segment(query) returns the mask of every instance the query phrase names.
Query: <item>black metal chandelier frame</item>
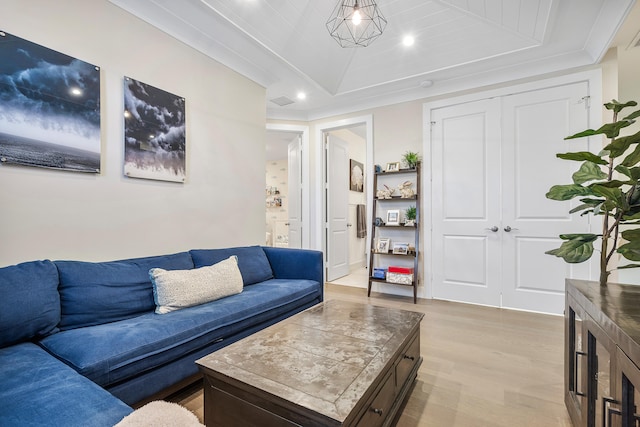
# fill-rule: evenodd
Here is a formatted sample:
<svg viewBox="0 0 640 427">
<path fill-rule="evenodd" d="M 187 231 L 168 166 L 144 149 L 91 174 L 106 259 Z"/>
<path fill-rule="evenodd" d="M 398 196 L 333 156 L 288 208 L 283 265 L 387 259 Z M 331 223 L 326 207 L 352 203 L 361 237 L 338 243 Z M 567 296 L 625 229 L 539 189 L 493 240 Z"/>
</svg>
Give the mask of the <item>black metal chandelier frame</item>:
<svg viewBox="0 0 640 427">
<path fill-rule="evenodd" d="M 344 48 L 357 47 L 366 47 L 374 41 L 382 34 L 387 23 L 378 6 L 374 0 L 340 0 L 336 5 L 331 15 L 326 24 L 326 26 L 331 36 Z"/>
</svg>

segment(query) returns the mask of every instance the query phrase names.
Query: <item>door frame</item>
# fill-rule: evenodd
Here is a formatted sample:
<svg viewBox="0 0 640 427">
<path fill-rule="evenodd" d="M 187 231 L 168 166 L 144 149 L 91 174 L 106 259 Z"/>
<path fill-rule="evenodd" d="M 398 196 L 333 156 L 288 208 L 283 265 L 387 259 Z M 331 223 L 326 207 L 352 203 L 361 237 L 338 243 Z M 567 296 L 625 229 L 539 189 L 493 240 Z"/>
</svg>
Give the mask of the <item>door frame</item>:
<svg viewBox="0 0 640 427">
<path fill-rule="evenodd" d="M 266 131 L 283 131 L 295 133 L 299 133 L 301 138 L 302 146 L 302 159 L 301 157 L 302 169 L 301 183 L 302 191 L 301 200 L 302 232 L 302 248 L 307 249 L 311 248 L 311 235 L 312 231 L 310 227 L 310 200 L 309 196 L 310 190 L 310 137 L 309 126 L 284 124 L 266 123 Z"/>
<path fill-rule="evenodd" d="M 315 189 L 315 217 L 313 234 L 314 238 L 315 249 L 320 250 L 326 253 L 325 249 L 327 244 L 324 231 L 327 225 L 324 219 L 324 213 L 326 210 L 326 200 L 324 196 L 324 190 L 326 163 L 324 153 L 324 134 L 334 130 L 351 127 L 358 125 L 364 125 L 366 129 L 366 160 L 365 171 L 366 181 L 365 189 L 367 196 L 367 207 L 372 206 L 373 200 L 373 181 L 371 176 L 373 169 L 373 115 L 371 114 L 340 120 L 327 122 L 317 125 L 315 129 L 316 160 L 315 164 L 316 176 L 315 180 L 316 184 Z M 372 213 L 370 208 L 366 208 L 367 220 L 367 224 L 372 224 Z M 370 248 L 371 231 L 367 232 L 367 241 L 366 248 Z M 366 265 L 368 265 L 368 258 L 371 254 L 367 253 Z"/>
<path fill-rule="evenodd" d="M 432 182 L 431 148 L 432 144 L 431 131 L 431 110 L 451 106 L 478 101 L 489 98 L 506 96 L 511 94 L 528 92 L 583 81 L 588 82 L 591 105 L 589 119 L 590 127 L 602 124 L 602 96 L 603 86 L 601 69 L 593 69 L 552 78 L 538 80 L 465 95 L 423 103 L 423 159 L 430 159 L 422 164 L 423 180 L 421 187 L 424 195 L 423 202 L 424 213 L 423 221 L 428 227 L 423 227 L 424 233 L 421 237 L 426 244 L 422 247 L 428 249 L 423 259 L 425 289 L 424 298 L 433 299 L 433 240 L 431 234 L 433 223 L 431 204 L 433 191 Z M 597 266 L 595 262 L 589 262 L 589 274 L 591 278 L 598 277 Z M 600 140 L 595 137 L 589 137 L 589 148 L 593 149 Z M 593 220 L 589 227 L 594 228 Z"/>
</svg>

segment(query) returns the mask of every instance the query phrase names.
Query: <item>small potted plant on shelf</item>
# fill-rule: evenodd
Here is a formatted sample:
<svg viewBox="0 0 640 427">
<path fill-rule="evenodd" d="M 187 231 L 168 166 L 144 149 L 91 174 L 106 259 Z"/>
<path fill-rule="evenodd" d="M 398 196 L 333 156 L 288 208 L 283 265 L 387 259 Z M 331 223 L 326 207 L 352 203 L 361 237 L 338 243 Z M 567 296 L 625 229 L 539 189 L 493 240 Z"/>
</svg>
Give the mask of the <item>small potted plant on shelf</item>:
<svg viewBox="0 0 640 427">
<path fill-rule="evenodd" d="M 405 211 L 405 218 L 406 220 L 404 225 L 407 226 L 415 226 L 416 216 L 417 212 L 415 206 L 409 206 Z"/>
<path fill-rule="evenodd" d="M 415 169 L 420 162 L 421 160 L 420 156 L 417 152 L 408 151 L 403 155 L 402 159 L 404 164 L 410 169 Z"/>
<path fill-rule="evenodd" d="M 610 273 L 608 266 L 615 252 L 634 263 L 618 267 L 618 269 L 640 267 L 640 226 L 640 132 L 627 136 L 619 136 L 621 129 L 630 126 L 640 114 L 640 109 L 618 120 L 618 115 L 624 108 L 637 106 L 635 101 L 623 103 L 613 100 L 603 106 L 613 112 L 613 120 L 596 130 L 589 129 L 566 138 L 571 139 L 604 134 L 610 141 L 598 155 L 588 152 L 576 152 L 557 154 L 557 158 L 582 162 L 578 171 L 573 174 L 573 184 L 554 185 L 545 196 L 549 199 L 563 201 L 578 197 L 581 203 L 569 213 L 581 212 L 582 216 L 589 214 L 602 217 L 602 230 L 600 234 L 586 233 L 563 234 L 559 236 L 563 241 L 560 247 L 545 253 L 563 258 L 567 263 L 580 263 L 590 259 L 594 251 L 594 242 L 600 238 L 600 286 L 605 287 Z"/>
</svg>

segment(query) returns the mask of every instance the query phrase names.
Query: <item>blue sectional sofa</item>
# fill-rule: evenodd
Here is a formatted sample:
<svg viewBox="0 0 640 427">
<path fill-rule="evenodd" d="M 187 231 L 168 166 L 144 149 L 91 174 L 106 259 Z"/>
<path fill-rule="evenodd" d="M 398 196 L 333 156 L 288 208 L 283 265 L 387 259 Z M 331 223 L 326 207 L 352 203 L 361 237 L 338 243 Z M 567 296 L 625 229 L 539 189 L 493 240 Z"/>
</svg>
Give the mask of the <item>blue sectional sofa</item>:
<svg viewBox="0 0 640 427">
<path fill-rule="evenodd" d="M 320 251 L 252 246 L 220 249 L 203 249 L 167 255 L 97 263 L 77 261 L 32 261 L 0 269 L 0 426 L 79 425 L 112 426 L 132 411 L 131 405 L 162 397 L 164 392 L 198 377 L 197 359 L 322 301 L 323 297 L 323 265 Z M 188 270 L 212 265 L 236 255 L 243 283 L 242 292 L 213 301 L 163 314 L 156 314 L 153 287 L 149 275 L 149 269 Z"/>
</svg>

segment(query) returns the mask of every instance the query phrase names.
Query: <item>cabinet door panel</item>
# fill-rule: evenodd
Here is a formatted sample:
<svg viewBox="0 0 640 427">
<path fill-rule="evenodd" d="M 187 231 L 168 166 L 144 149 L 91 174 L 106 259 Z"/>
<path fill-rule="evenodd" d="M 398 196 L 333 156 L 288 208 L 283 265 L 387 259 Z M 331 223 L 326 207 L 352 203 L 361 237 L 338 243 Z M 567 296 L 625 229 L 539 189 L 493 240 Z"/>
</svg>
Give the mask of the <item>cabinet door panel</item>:
<svg viewBox="0 0 640 427">
<path fill-rule="evenodd" d="M 611 426 L 635 427 L 640 426 L 640 369 L 627 357 L 623 351 L 618 348 L 616 359 L 616 400 L 607 411 L 611 413 L 612 421 Z"/>
<path fill-rule="evenodd" d="M 615 357 L 615 346 L 607 334 L 596 323 L 591 317 L 587 316 L 585 324 L 584 322 L 587 348 L 587 410 L 586 414 L 587 426 L 594 427 L 603 427 L 607 425 L 604 417 L 606 404 L 607 400 L 611 398 L 613 390 L 611 386 L 611 364 Z"/>
<path fill-rule="evenodd" d="M 565 330 L 565 361 L 564 365 L 565 369 L 565 402 L 569 413 L 574 425 L 583 425 L 583 409 L 586 414 L 586 349 L 583 338 L 583 324 L 585 316 L 583 308 L 575 302 L 571 296 L 567 295 L 566 303 Z"/>
</svg>

